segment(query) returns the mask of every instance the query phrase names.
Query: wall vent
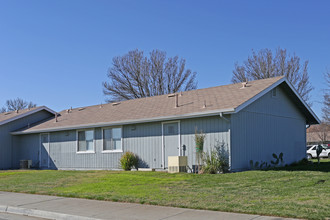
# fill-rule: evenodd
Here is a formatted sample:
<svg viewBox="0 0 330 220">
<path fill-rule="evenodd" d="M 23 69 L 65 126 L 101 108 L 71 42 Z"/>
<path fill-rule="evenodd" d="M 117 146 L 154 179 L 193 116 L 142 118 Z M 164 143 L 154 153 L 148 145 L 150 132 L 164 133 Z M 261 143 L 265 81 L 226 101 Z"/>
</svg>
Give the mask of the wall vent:
<svg viewBox="0 0 330 220">
<path fill-rule="evenodd" d="M 276 97 L 277 95 L 277 91 L 275 87 L 273 90 L 272 88 L 272 93 L 271 91 L 272 97 Z"/>
</svg>

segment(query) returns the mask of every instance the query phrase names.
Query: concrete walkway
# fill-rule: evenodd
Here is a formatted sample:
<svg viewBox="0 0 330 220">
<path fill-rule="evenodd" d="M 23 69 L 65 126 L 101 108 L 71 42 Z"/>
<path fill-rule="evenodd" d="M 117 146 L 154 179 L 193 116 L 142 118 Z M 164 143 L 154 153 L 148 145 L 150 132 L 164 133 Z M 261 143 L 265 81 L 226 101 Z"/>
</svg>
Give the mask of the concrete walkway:
<svg viewBox="0 0 330 220">
<path fill-rule="evenodd" d="M 276 217 L 271 217 L 255 215 L 241 214 L 222 212 L 187 209 L 137 204 L 91 200 L 39 195 L 27 194 L 4 192 L 0 192 L 0 213 L 11 213 L 50 219 L 68 219 L 72 220 L 97 219 L 110 219 L 133 220 L 131 219 L 142 220 L 161 220 L 165 219 L 170 220 L 189 220 L 206 219 L 211 220 L 215 219 L 242 220 L 268 220 L 283 219 Z"/>
</svg>

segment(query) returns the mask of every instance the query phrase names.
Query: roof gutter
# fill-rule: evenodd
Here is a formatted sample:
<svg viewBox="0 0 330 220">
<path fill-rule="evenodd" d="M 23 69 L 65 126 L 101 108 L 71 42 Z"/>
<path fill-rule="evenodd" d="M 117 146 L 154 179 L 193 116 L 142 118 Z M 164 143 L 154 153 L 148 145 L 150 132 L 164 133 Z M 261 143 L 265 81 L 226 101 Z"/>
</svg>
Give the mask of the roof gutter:
<svg viewBox="0 0 330 220">
<path fill-rule="evenodd" d="M 29 129 L 21 131 L 16 131 L 10 133 L 13 135 L 20 135 L 37 133 L 50 132 L 81 129 L 92 128 L 100 127 L 115 126 L 122 125 L 135 124 L 152 122 L 163 121 L 175 120 L 182 119 L 192 118 L 208 116 L 217 116 L 220 114 L 230 114 L 235 113 L 235 109 L 231 108 L 229 109 L 215 110 L 206 112 L 190 113 L 188 114 L 159 117 L 143 119 L 133 120 L 129 120 L 110 122 L 105 122 L 89 124 L 84 124 L 72 126 L 65 126 L 61 127 L 49 128 L 34 130 L 29 130 Z"/>
</svg>

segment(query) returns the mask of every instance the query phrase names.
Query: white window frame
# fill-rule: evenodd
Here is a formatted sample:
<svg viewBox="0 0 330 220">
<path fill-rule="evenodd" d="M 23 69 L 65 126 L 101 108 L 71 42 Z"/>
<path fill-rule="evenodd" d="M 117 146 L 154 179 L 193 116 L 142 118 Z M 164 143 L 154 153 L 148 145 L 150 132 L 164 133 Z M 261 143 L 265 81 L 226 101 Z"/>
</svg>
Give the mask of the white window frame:
<svg viewBox="0 0 330 220">
<path fill-rule="evenodd" d="M 81 130 L 76 130 L 76 153 L 79 154 L 86 154 L 95 153 L 95 129 L 79 129 Z M 79 151 L 79 142 L 78 133 L 82 131 L 90 131 L 92 130 L 93 132 L 93 150 L 91 151 L 85 150 L 87 151 Z"/>
<path fill-rule="evenodd" d="M 123 126 L 115 126 L 111 127 L 103 127 L 101 130 L 102 136 L 101 134 L 102 140 L 102 153 L 122 153 L 123 151 Z M 104 150 L 104 130 L 107 129 L 112 129 L 115 128 L 120 128 L 121 130 L 121 149 L 119 150 Z"/>
</svg>

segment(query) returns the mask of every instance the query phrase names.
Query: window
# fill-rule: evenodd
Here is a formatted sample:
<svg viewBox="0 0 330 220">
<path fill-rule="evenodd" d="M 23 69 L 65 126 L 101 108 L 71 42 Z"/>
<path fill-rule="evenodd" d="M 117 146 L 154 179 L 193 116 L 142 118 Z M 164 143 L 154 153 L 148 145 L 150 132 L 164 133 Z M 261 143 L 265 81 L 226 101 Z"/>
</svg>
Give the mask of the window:
<svg viewBox="0 0 330 220">
<path fill-rule="evenodd" d="M 94 130 L 85 130 L 83 131 L 78 131 L 78 147 L 77 151 L 80 152 L 94 152 Z"/>
<path fill-rule="evenodd" d="M 103 129 L 103 151 L 122 151 L 122 128 L 118 128 L 118 127 L 116 128 L 107 128 Z"/>
<path fill-rule="evenodd" d="M 168 126 L 168 134 L 174 134 L 174 126 Z"/>
</svg>

